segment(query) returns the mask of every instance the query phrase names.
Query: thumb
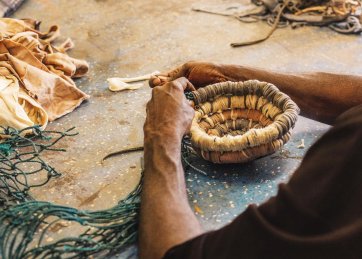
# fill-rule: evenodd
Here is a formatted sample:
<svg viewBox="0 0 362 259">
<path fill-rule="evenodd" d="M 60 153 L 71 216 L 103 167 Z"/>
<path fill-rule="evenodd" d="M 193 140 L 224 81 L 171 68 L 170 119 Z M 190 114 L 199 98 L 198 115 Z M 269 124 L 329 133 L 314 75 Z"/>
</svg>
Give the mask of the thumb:
<svg viewBox="0 0 362 259">
<path fill-rule="evenodd" d="M 157 75 L 151 76 L 150 81 L 149 79 L 149 84 L 151 88 L 162 85 L 166 83 L 182 77 L 186 77 L 189 65 L 190 64 L 186 63 L 182 65 L 175 68 L 170 71 L 161 73 Z"/>
</svg>

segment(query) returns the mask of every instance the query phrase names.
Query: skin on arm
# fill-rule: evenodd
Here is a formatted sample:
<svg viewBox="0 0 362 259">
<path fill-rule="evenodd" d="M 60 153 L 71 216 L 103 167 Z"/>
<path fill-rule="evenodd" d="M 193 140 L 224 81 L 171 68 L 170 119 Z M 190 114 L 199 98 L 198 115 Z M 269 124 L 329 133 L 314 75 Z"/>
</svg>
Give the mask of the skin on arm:
<svg viewBox="0 0 362 259">
<path fill-rule="evenodd" d="M 143 183 L 143 189 L 141 199 L 141 210 L 139 232 L 139 252 L 140 258 L 161 258 L 169 248 L 181 243 L 202 233 L 200 225 L 188 203 L 185 184 L 184 173 L 181 162 L 181 141 L 183 136 L 189 130 L 194 113 L 194 111 L 184 96 L 184 89 L 193 90 L 192 85 L 184 78 L 180 78 L 172 82 L 153 88 L 152 97 L 150 101 L 147 105 L 147 116 L 144 128 L 145 139 L 144 144 L 145 169 Z"/>
<path fill-rule="evenodd" d="M 185 77 L 197 88 L 205 86 L 213 83 L 227 81 L 243 81 L 253 79 L 269 82 L 276 85 L 282 91 L 290 96 L 297 104 L 301 110 L 301 115 L 325 123 L 333 125 L 336 118 L 344 112 L 362 103 L 362 76 L 358 76 L 326 73 L 297 73 L 289 74 L 249 67 L 234 65 L 225 65 L 203 62 L 189 62 L 169 72 L 150 79 L 150 86 L 163 84 L 165 82 L 181 77 Z"/>
</svg>

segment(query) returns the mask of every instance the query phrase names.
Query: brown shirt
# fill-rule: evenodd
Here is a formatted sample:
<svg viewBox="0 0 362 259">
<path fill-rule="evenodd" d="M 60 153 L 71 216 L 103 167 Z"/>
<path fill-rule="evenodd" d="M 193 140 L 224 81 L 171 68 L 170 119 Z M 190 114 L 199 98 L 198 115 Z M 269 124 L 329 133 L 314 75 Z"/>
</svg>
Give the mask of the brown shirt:
<svg viewBox="0 0 362 259">
<path fill-rule="evenodd" d="M 216 231 L 209 232 L 170 249 L 163 258 L 177 259 L 212 258 L 338 258 L 362 258 L 362 104 L 341 115 L 337 120 L 336 124 L 309 149 L 301 165 L 287 184 L 281 184 L 277 196 L 272 198 L 261 206 L 251 205 L 230 224 Z"/>
</svg>

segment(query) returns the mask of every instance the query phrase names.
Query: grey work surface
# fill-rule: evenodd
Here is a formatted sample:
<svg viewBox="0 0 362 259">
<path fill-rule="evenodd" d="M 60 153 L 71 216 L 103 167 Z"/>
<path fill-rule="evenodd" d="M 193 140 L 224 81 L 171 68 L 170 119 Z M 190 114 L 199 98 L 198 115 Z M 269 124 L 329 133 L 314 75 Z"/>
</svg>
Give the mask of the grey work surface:
<svg viewBox="0 0 362 259">
<path fill-rule="evenodd" d="M 356 74 L 362 74 L 361 36 L 340 35 L 326 28 L 306 27 L 295 30 L 287 28 L 277 30 L 269 40 L 257 45 L 234 49 L 229 46 L 230 42 L 253 39 L 268 32 L 270 27 L 263 23 L 243 24 L 231 18 L 193 12 L 190 7 L 195 3 L 223 3 L 236 1 L 160 0 L 153 1 L 139 0 L 124 1 L 114 0 L 28 0 L 14 16 L 18 18 L 30 18 L 42 20 L 42 31 L 54 24 L 60 25 L 63 39 L 70 36 L 77 46 L 69 54 L 74 57 L 87 60 L 90 64 L 89 74 L 84 78 L 76 81 L 78 86 L 92 97 L 71 114 L 49 125 L 49 129 L 66 129 L 76 125 L 79 136 L 65 141 L 60 144 L 69 151 L 65 154 L 48 155 L 48 160 L 64 175 L 46 186 L 32 191 L 35 198 L 84 209 L 104 209 L 112 206 L 134 188 L 140 177 L 139 153 L 109 159 L 103 167 L 99 161 L 107 153 L 129 147 L 142 145 L 143 139 L 142 129 L 145 116 L 145 105 L 150 96 L 150 90 L 146 85 L 139 90 L 114 93 L 107 91 L 107 77 L 137 76 L 157 70 L 164 71 L 190 60 L 201 60 L 253 66 L 290 72 L 313 71 L 325 71 Z M 213 166 L 201 160 L 194 161 L 197 166 L 209 172 L 207 177 L 188 169 L 186 176 L 191 205 L 196 211 L 205 229 L 217 228 L 229 222 L 250 203 L 260 203 L 276 193 L 277 183 L 286 181 L 300 163 L 300 159 L 282 159 L 278 153 L 245 165 Z M 307 149 L 329 127 L 301 117 L 296 126 L 293 137 L 283 150 L 291 156 L 302 156 Z M 70 227 L 60 233 L 55 233 L 49 240 L 65 235 L 76 234 L 78 229 Z M 303 137 L 306 143 L 306 149 L 296 149 Z"/>
</svg>

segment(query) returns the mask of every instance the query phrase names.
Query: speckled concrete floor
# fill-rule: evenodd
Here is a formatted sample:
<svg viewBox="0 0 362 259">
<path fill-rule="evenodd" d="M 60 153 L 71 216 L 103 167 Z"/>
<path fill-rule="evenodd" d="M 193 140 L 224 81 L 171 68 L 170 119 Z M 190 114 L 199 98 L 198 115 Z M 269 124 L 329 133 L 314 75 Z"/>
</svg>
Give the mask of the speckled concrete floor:
<svg viewBox="0 0 362 259">
<path fill-rule="evenodd" d="M 243 24 L 231 18 L 215 16 L 191 11 L 191 6 L 196 3 L 224 3 L 237 1 L 217 0 L 157 0 L 153 1 L 139 0 L 126 1 L 112 0 L 28 0 L 14 16 L 20 18 L 34 18 L 42 21 L 43 31 L 53 24 L 60 25 L 63 39 L 70 36 L 77 46 L 69 53 L 74 57 L 87 60 L 90 64 L 90 71 L 87 77 L 77 81 L 77 85 L 84 91 L 91 95 L 91 99 L 71 114 L 52 123 L 48 128 L 57 129 L 66 129 L 76 125 L 79 136 L 65 141 L 62 145 L 69 150 L 66 154 L 47 156 L 54 166 L 63 173 L 62 177 L 33 192 L 35 198 L 85 209 L 103 209 L 111 206 L 133 189 L 140 177 L 139 153 L 111 159 L 102 167 L 99 162 L 104 155 L 115 150 L 142 145 L 143 137 L 142 128 L 145 116 L 145 105 L 150 96 L 150 89 L 146 86 L 136 91 L 112 93 L 107 90 L 106 78 L 117 76 L 134 76 L 158 70 L 166 70 L 190 60 L 201 60 L 248 65 L 291 72 L 320 70 L 356 74 L 362 74 L 361 37 L 336 34 L 328 29 L 307 27 L 294 30 L 287 28 L 277 30 L 269 40 L 257 45 L 236 49 L 229 47 L 229 43 L 255 37 L 268 31 L 269 27 L 263 23 Z M 250 202 L 261 202 L 275 193 L 277 183 L 286 180 L 300 162 L 299 160 L 273 160 L 268 158 L 244 167 L 213 167 L 201 161 L 195 161 L 213 174 L 207 178 L 188 171 L 187 176 L 191 202 L 201 209 L 200 218 L 207 229 L 220 226 L 228 222 Z M 297 124 L 296 133 L 285 149 L 301 155 L 305 152 L 294 149 L 301 139 L 305 137 L 307 147 L 326 130 L 327 126 L 302 118 Z M 68 228 L 61 235 L 76 234 L 77 230 Z M 222 170 L 223 174 L 214 174 L 214 170 Z"/>
</svg>

